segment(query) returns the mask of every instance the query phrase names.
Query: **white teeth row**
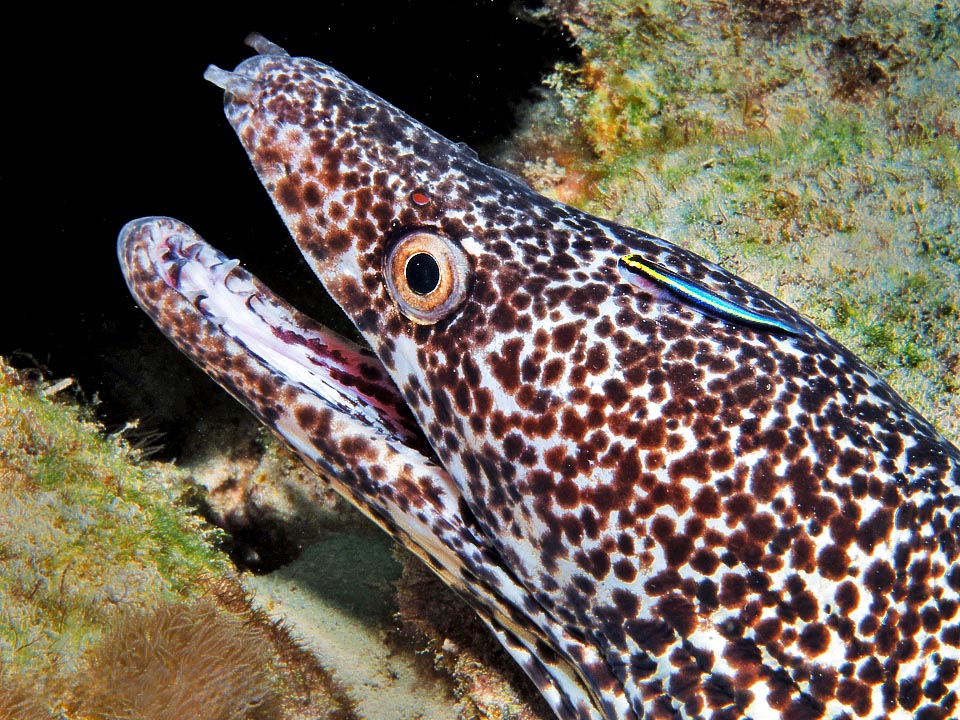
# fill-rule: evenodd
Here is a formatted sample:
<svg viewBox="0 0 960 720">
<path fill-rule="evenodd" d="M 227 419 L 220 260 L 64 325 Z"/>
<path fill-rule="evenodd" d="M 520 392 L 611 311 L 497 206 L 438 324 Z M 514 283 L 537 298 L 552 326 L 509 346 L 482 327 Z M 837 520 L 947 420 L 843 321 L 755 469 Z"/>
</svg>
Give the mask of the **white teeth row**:
<svg viewBox="0 0 960 720">
<path fill-rule="evenodd" d="M 176 290 L 209 319 L 221 327 L 227 319 L 211 315 L 200 303 L 209 298 L 212 291 L 219 287 L 236 296 L 245 304 L 258 293 L 244 276 L 233 276 L 236 282 L 228 283 L 232 272 L 241 265 L 237 258 L 229 259 L 205 243 L 180 235 L 172 235 L 164 242 L 161 258 L 164 262 L 171 262 L 182 268 L 190 263 L 204 269 L 207 279 L 200 287 L 185 281 L 182 273 Z"/>
<path fill-rule="evenodd" d="M 240 265 L 239 259 L 230 259 L 211 268 L 213 274 L 212 278 L 213 282 L 225 285 L 227 276 L 236 268 Z"/>
</svg>

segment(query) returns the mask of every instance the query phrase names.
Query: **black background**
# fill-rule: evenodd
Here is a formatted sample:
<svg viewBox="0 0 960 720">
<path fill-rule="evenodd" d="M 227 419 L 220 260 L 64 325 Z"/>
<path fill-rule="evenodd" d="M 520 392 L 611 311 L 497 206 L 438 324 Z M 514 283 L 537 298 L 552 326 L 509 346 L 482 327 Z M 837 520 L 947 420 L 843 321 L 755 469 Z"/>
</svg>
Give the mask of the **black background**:
<svg viewBox="0 0 960 720">
<path fill-rule="evenodd" d="M 145 5 L 129 10 L 130 15 L 59 14 L 34 6 L 29 20 L 7 27 L 3 51 L 6 85 L 2 112 L 5 149 L 0 175 L 6 230 L 2 241 L 5 312 L 0 338 L 0 353 L 21 366 L 39 365 L 55 377 L 75 377 L 87 398 L 99 398 L 99 413 L 109 430 L 136 416 L 165 434 L 165 454 L 176 455 L 181 441 L 176 428 L 180 415 L 225 398 L 167 343 L 134 304 L 123 283 L 115 256 L 116 234 L 126 221 L 143 215 L 171 215 L 182 220 L 309 314 L 319 308 L 319 285 L 306 269 L 222 114 L 222 91 L 201 78 L 208 63 L 230 69 L 252 53 L 242 41 L 254 29 L 291 52 L 328 63 L 447 137 L 481 148 L 511 131 L 517 101 L 528 95 L 557 59 L 576 57 L 562 31 L 519 18 L 512 1 L 445 2 L 403 0 L 389 3 L 319 2 L 304 8 L 262 5 L 252 14 L 229 13 L 211 22 L 207 6 L 192 13 Z M 194 405 L 162 404 L 157 393 L 195 398 Z"/>
</svg>

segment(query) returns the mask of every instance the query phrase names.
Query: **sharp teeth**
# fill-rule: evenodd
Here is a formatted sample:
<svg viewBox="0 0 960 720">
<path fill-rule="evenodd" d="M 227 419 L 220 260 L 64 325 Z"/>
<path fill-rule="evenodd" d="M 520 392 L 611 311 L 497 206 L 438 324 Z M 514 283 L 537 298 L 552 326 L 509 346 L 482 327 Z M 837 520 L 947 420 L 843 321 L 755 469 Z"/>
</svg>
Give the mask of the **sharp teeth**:
<svg viewBox="0 0 960 720">
<path fill-rule="evenodd" d="M 199 303 L 208 297 L 207 293 L 200 289 L 183 289 L 179 291 L 187 300 L 190 303 L 199 309 Z"/>
<path fill-rule="evenodd" d="M 258 33 L 254 32 L 247 36 L 244 42 L 247 46 L 252 48 L 262 55 L 272 55 L 285 56 L 289 57 L 289 53 L 281 47 L 270 41 Z"/>
<path fill-rule="evenodd" d="M 223 284 L 230 273 L 241 264 L 238 259 L 232 259 L 221 263 L 211 269 L 213 282 L 217 284 Z"/>
<path fill-rule="evenodd" d="M 219 315 L 205 315 L 205 319 L 212 323 L 216 325 L 219 330 L 223 331 L 223 327 L 229 320 L 228 316 Z"/>
<path fill-rule="evenodd" d="M 182 239 L 179 250 L 181 255 L 186 259 L 196 261 L 203 249 L 203 245 L 198 242 L 193 242 L 192 244 L 188 244 Z"/>
<path fill-rule="evenodd" d="M 204 74 L 204 78 L 232 95 L 246 101 L 251 102 L 259 92 L 259 84 L 247 77 L 236 73 L 224 70 L 215 65 L 209 65 Z"/>
</svg>

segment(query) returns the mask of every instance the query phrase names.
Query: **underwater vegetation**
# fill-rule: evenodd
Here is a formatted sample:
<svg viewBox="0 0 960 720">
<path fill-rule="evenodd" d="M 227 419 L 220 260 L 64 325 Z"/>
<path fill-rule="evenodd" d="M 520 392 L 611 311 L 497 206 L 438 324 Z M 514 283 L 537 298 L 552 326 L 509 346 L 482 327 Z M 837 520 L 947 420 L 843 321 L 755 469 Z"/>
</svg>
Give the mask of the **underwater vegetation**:
<svg viewBox="0 0 960 720">
<path fill-rule="evenodd" d="M 684 245 L 773 292 L 807 315 L 877 369 L 954 442 L 960 437 L 960 103 L 960 8 L 956 3 L 887 1 L 718 0 L 714 2 L 547 0 L 539 18 L 564 24 L 581 52 L 581 62 L 560 64 L 547 80 L 542 100 L 527 110 L 519 133 L 498 159 L 548 195 Z"/>
<path fill-rule="evenodd" d="M 45 706 L 44 700 L 32 684 L 25 678 L 12 679 L 0 677 L 0 720 L 48 720 L 51 716 Z"/>
<path fill-rule="evenodd" d="M 157 466 L 139 465 L 120 436 L 104 436 L 87 409 L 55 400 L 62 394 L 50 393 L 43 381 L 18 374 L 0 360 L 0 607 L 0 657 L 6 670 L 43 667 L 59 671 L 75 670 L 80 654 L 99 638 L 100 632 L 118 606 L 145 607 L 160 599 L 184 598 L 204 574 L 228 570 L 214 546 L 215 531 L 176 503 L 181 491 L 166 482 Z"/>
<path fill-rule="evenodd" d="M 170 466 L 140 462 L 120 435 L 106 436 L 85 408 L 57 400 L 61 386 L 13 370 L 0 359 L 0 718 L 14 720 L 120 718 L 147 720 L 173 717 L 218 720 L 289 720 L 302 717 L 348 720 L 355 717 L 352 700 L 311 654 L 299 646 L 287 629 L 251 608 L 250 599 L 216 546 L 220 533 L 200 520 L 179 498 L 183 492 L 174 480 L 183 473 Z"/>
<path fill-rule="evenodd" d="M 150 720 L 173 717 L 206 717 L 232 720 L 279 717 L 269 664 L 272 648 L 265 637 L 239 617 L 221 612 L 213 602 L 205 600 L 192 603 L 170 603 L 149 609 L 122 613 L 105 634 L 101 643 L 87 654 L 82 687 L 74 701 L 84 716 Z"/>
<path fill-rule="evenodd" d="M 235 584 L 221 583 L 213 588 L 212 595 L 189 603 L 169 603 L 143 611 L 129 611 L 116 618 L 100 644 L 86 654 L 84 671 L 76 678 L 73 696 L 75 717 L 159 720 L 170 717 L 227 720 L 277 720 L 302 717 L 347 720 L 355 718 L 352 701 L 322 667 L 306 652 L 296 646 L 285 627 L 274 624 L 261 612 L 252 611 L 245 595 Z"/>
</svg>

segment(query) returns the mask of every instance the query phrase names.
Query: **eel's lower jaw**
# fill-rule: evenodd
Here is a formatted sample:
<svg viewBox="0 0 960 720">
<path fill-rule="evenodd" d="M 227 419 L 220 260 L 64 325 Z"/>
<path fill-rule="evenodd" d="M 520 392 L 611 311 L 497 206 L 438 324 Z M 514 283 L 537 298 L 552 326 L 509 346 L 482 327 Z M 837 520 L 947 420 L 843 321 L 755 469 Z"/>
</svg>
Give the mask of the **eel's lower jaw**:
<svg viewBox="0 0 960 720">
<path fill-rule="evenodd" d="M 137 302 L 175 345 L 282 438 L 316 472 L 360 510 L 428 564 L 447 583 L 471 603 L 514 658 L 538 684 L 557 716 L 596 720 L 634 717 L 627 697 L 593 644 L 574 634 L 538 603 L 474 530 L 456 483 L 436 461 L 398 393 L 377 358 L 296 311 L 236 264 L 199 238 L 189 227 L 171 218 L 155 217 L 128 222 L 118 237 L 118 252 L 125 279 Z M 554 649 L 549 662 L 541 661 L 544 645 Z M 591 668 L 590 676 L 582 675 L 581 667 Z"/>
<path fill-rule="evenodd" d="M 177 331 L 186 323 L 208 323 L 206 337 L 213 338 L 218 333 L 236 343 L 287 384 L 295 384 L 313 394 L 337 412 L 349 414 L 370 429 L 372 436 L 410 446 L 427 455 L 427 444 L 398 390 L 376 357 L 296 310 L 269 290 L 259 280 L 203 240 L 190 227 L 172 218 L 148 217 L 128 222 L 118 237 L 118 255 L 128 286 L 138 303 L 173 342 L 203 367 L 207 361 L 198 358 L 200 340 L 187 340 L 187 333 Z M 251 398 L 240 398 L 248 406 Z"/>
</svg>

